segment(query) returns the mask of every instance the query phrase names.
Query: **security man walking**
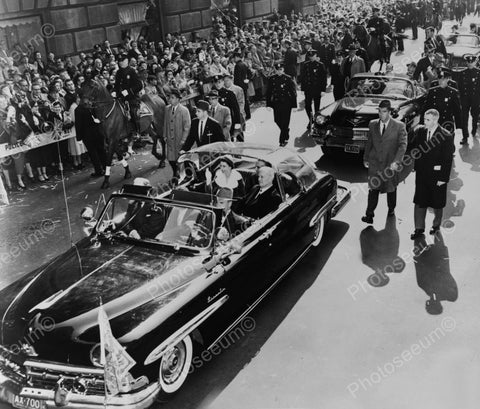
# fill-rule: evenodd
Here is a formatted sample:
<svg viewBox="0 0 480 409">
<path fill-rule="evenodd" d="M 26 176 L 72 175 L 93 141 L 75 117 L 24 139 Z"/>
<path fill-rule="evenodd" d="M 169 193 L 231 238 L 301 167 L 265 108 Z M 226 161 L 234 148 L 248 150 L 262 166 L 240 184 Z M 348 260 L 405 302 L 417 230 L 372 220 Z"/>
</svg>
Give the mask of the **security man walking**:
<svg viewBox="0 0 480 409">
<path fill-rule="evenodd" d="M 297 108 L 297 96 L 295 84 L 291 77 L 284 73 L 284 69 L 283 62 L 278 62 L 274 64 L 275 72 L 268 80 L 266 94 L 266 106 L 273 108 L 275 122 L 280 129 L 280 136 L 279 140 L 280 146 L 284 146 L 287 144 L 289 137 L 289 127 L 292 108 Z"/>
<path fill-rule="evenodd" d="M 305 110 L 309 119 L 307 129 L 310 130 L 313 118 L 312 111 L 312 100 L 314 107 L 314 114 L 319 110 L 320 106 L 322 92 L 326 92 L 327 78 L 327 74 L 326 69 L 323 63 L 319 61 L 317 50 L 308 50 L 307 55 L 308 60 L 303 65 L 302 63 L 300 75 L 301 90 L 304 91 L 305 99 Z"/>
<path fill-rule="evenodd" d="M 218 94 L 218 102 L 222 105 L 228 107 L 230 110 L 232 122 L 230 133 L 231 137 L 234 138 L 238 137 L 241 132 L 241 117 L 240 108 L 235 94 L 231 91 L 225 88 L 224 83 L 224 75 L 218 75 L 214 77 L 214 86 L 213 90 L 217 90 Z"/>
<path fill-rule="evenodd" d="M 438 71 L 438 79 L 439 85 L 429 89 L 424 105 L 424 112 L 430 109 L 436 109 L 439 113 L 439 124 L 453 134 L 456 128 L 461 128 L 462 126 L 461 120 L 462 114 L 459 92 L 454 88 L 448 85 L 451 78 L 451 74 L 450 70 L 441 67 Z"/>
<path fill-rule="evenodd" d="M 477 131 L 477 127 L 480 111 L 480 70 L 476 66 L 477 60 L 475 56 L 470 54 L 463 56 L 467 63 L 467 67 L 458 72 L 456 80 L 458 84 L 462 109 L 462 132 L 463 136 L 461 144 L 465 144 L 468 143 L 468 128 L 469 114 L 472 118 L 472 137 L 475 137 Z"/>
</svg>

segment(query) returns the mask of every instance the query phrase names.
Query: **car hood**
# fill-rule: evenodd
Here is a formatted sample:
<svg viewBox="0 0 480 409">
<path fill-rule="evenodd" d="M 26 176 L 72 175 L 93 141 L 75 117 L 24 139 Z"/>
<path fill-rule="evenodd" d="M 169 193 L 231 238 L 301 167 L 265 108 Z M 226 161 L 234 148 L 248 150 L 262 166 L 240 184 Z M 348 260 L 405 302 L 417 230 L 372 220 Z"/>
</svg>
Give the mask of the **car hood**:
<svg viewBox="0 0 480 409">
<path fill-rule="evenodd" d="M 474 54 L 476 55 L 480 50 L 478 47 L 460 46 L 450 46 L 446 48 L 448 54 L 452 54 L 455 57 L 462 57 L 466 54 Z"/>
<path fill-rule="evenodd" d="M 54 332 L 68 334 L 68 339 L 78 339 L 87 330 L 97 325 L 98 308 L 101 302 L 110 317 L 121 317 L 130 311 L 137 310 L 153 301 L 157 301 L 166 295 L 174 293 L 178 288 L 182 288 L 201 273 L 201 269 L 192 267 L 196 263 L 201 264 L 199 255 L 189 256 L 150 247 L 145 247 L 124 241 L 102 242 L 99 246 L 86 239 L 33 274 L 6 288 L 0 293 L 1 333 L 2 344 L 11 345 L 26 336 L 27 333 L 39 328 L 44 332 L 49 332 L 43 337 L 44 343 Z"/>
<path fill-rule="evenodd" d="M 390 99 L 382 95 L 380 96 L 348 97 L 344 98 L 338 102 L 336 107 L 331 114 L 331 125 L 350 127 L 368 127 L 368 123 L 372 119 L 378 118 L 378 107 L 381 101 L 385 99 Z M 407 100 L 403 99 L 396 99 L 390 98 L 391 102 L 392 108 L 397 108 Z"/>
</svg>

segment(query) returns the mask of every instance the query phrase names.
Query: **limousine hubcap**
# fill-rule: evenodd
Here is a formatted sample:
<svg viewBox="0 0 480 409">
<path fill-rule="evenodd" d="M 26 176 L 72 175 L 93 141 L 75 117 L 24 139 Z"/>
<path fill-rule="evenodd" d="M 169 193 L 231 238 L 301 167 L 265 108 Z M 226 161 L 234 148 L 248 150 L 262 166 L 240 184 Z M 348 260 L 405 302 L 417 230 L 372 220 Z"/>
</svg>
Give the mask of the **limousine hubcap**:
<svg viewBox="0 0 480 409">
<path fill-rule="evenodd" d="M 160 382 L 162 390 L 166 393 L 172 393 L 179 389 L 187 377 L 192 359 L 192 351 L 193 353 L 192 342 L 190 336 L 187 337 L 181 341 L 170 350 L 164 354 L 161 361 L 160 368 Z"/>
</svg>

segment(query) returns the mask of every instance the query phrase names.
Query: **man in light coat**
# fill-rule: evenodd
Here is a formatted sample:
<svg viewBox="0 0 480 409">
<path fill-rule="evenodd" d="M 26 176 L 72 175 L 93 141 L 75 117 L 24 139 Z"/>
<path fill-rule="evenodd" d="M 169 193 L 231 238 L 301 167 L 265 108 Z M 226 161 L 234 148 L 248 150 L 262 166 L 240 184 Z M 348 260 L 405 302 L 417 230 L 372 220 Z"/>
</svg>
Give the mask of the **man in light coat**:
<svg viewBox="0 0 480 409">
<path fill-rule="evenodd" d="M 342 67 L 342 72 L 345 78 L 351 79 L 355 74 L 366 72 L 365 62 L 362 58 L 356 55 L 357 49 L 352 43 L 347 50 L 348 56 L 343 60 Z"/>
<path fill-rule="evenodd" d="M 377 206 L 380 193 L 387 193 L 388 216 L 394 216 L 394 210 L 396 206 L 396 190 L 398 183 L 398 172 L 407 147 L 407 134 L 405 124 L 391 117 L 391 111 L 392 109 L 390 100 L 382 100 L 379 105 L 379 119 L 370 121 L 369 126 L 368 140 L 365 148 L 364 157 L 364 164 L 368 169 L 368 183 L 369 187 L 368 200 L 366 215 L 362 217 L 362 221 L 369 224 L 373 223 L 374 212 Z"/>
<path fill-rule="evenodd" d="M 167 106 L 165 114 L 164 130 L 163 134 L 166 142 L 167 154 L 167 158 L 172 168 L 173 174 L 175 175 L 177 171 L 177 160 L 181 149 L 189 134 L 191 123 L 191 117 L 187 108 L 180 103 L 181 96 L 179 90 L 173 89 L 169 98 L 170 104 Z"/>
<path fill-rule="evenodd" d="M 208 98 L 211 106 L 209 116 L 214 119 L 219 123 L 222 128 L 223 133 L 226 141 L 230 141 L 230 130 L 232 122 L 231 114 L 229 108 L 220 104 L 219 99 L 218 91 L 213 90 L 208 94 Z"/>
</svg>

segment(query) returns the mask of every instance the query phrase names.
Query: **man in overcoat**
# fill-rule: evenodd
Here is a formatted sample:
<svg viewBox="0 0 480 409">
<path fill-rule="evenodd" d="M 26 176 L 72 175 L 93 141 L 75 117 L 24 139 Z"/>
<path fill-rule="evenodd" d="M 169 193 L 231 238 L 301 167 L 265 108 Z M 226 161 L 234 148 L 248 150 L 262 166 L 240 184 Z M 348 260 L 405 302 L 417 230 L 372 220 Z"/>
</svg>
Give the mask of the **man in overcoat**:
<svg viewBox="0 0 480 409">
<path fill-rule="evenodd" d="M 378 107 L 379 119 L 370 121 L 369 126 L 368 140 L 365 148 L 364 157 L 364 164 L 368 169 L 368 182 L 369 186 L 368 203 L 366 211 L 366 215 L 362 217 L 362 221 L 369 224 L 373 223 L 374 212 L 377 206 L 380 193 L 387 193 L 388 216 L 393 216 L 396 205 L 396 190 L 398 183 L 398 173 L 400 165 L 407 148 L 407 134 L 405 124 L 391 117 L 391 111 L 392 109 L 390 100 L 382 100 Z"/>
<path fill-rule="evenodd" d="M 418 158 L 415 158 L 415 169 L 416 173 L 414 203 L 415 204 L 414 215 L 415 231 L 411 236 L 412 240 L 416 239 L 422 236 L 425 230 L 425 219 L 428 206 L 434 209 L 434 218 L 430 234 L 436 234 L 440 229 L 443 213 L 443 209 L 446 205 L 447 187 L 450 177 L 453 160 L 453 156 L 455 149 L 453 135 L 444 128 L 439 125 L 439 112 L 435 109 L 430 109 L 424 113 L 424 120 L 425 126 L 418 127 L 415 133 L 415 144 L 418 151 Z"/>
<path fill-rule="evenodd" d="M 167 107 L 165 113 L 164 130 L 163 134 L 166 142 L 167 158 L 172 168 L 174 175 L 176 174 L 177 166 L 177 161 L 181 149 L 189 134 L 191 123 L 191 117 L 188 109 L 180 103 L 180 91 L 173 89 L 169 98 L 170 103 Z"/>
</svg>

